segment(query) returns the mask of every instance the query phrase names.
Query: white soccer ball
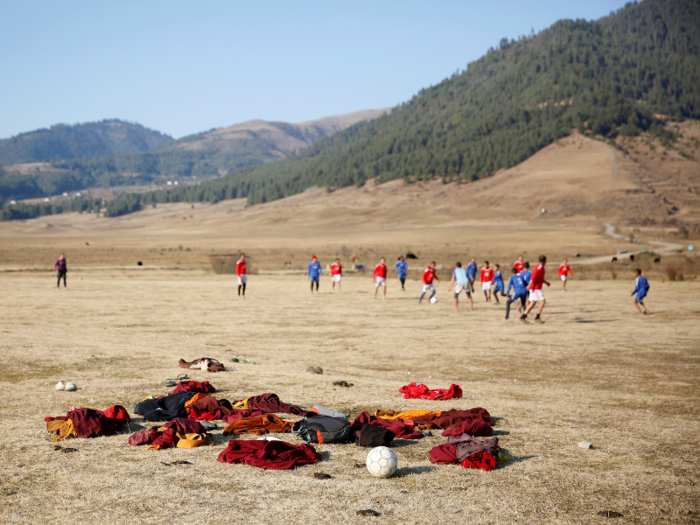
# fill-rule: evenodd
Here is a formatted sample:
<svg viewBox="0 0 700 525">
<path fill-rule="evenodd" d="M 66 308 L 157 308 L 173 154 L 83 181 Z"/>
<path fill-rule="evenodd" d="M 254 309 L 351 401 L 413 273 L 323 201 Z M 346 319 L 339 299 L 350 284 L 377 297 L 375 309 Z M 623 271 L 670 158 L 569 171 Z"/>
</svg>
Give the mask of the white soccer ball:
<svg viewBox="0 0 700 525">
<path fill-rule="evenodd" d="M 430 299 L 430 303 L 433 304 L 437 303 L 437 296 L 436 298 L 435 296 Z"/>
<path fill-rule="evenodd" d="M 381 446 L 374 448 L 368 453 L 366 463 L 367 468 L 372 476 L 382 478 L 387 478 L 393 475 L 397 471 L 398 462 L 396 454 L 388 447 Z"/>
</svg>

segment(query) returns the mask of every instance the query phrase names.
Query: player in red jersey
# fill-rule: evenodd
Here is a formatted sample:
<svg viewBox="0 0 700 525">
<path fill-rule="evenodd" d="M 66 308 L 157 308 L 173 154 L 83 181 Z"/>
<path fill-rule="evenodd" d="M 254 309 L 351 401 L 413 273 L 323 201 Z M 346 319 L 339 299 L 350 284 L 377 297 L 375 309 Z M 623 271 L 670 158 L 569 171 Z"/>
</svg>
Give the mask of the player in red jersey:
<svg viewBox="0 0 700 525">
<path fill-rule="evenodd" d="M 386 297 L 386 284 L 387 268 L 385 262 L 385 258 L 382 257 L 379 263 L 375 267 L 372 274 L 372 277 L 375 284 L 374 298 L 377 299 L 377 293 L 379 286 L 383 287 L 383 299 L 387 298 Z"/>
<path fill-rule="evenodd" d="M 246 265 L 245 258 L 245 254 L 241 253 L 239 259 L 236 264 L 236 273 L 238 277 L 238 294 L 239 298 L 245 299 L 245 293 L 247 281 Z"/>
<path fill-rule="evenodd" d="M 336 282 L 338 285 L 338 290 L 341 291 L 342 267 L 342 265 L 339 258 L 336 258 L 335 262 L 331 266 L 331 270 L 332 288 L 334 292 Z"/>
<path fill-rule="evenodd" d="M 519 273 L 523 270 L 524 264 L 523 257 L 524 256 L 520 255 L 513 265 L 514 268 L 516 268 L 518 274 Z"/>
<path fill-rule="evenodd" d="M 562 282 L 562 288 L 566 293 L 566 286 L 568 278 L 568 275 L 572 275 L 573 273 L 570 267 L 566 258 L 565 258 L 560 266 L 558 271 L 558 275 Z"/>
<path fill-rule="evenodd" d="M 428 290 L 432 292 L 429 300 L 432 299 L 436 292 L 436 290 L 432 280 L 440 281 L 438 277 L 435 270 L 436 264 L 434 260 L 424 271 L 422 275 L 423 291 L 419 299 L 419 304 L 421 304 L 423 298 Z"/>
<path fill-rule="evenodd" d="M 485 294 L 486 302 L 491 302 L 491 286 L 494 279 L 494 270 L 489 267 L 489 261 L 485 261 L 484 266 L 480 271 L 480 275 L 482 290 Z"/>
<path fill-rule="evenodd" d="M 545 280 L 545 267 L 547 259 L 543 254 L 539 258 L 539 263 L 535 268 L 530 279 L 527 289 L 529 290 L 528 305 L 520 320 L 527 323 L 527 316 L 537 303 L 539 302 L 535 321 L 539 323 L 545 323 L 540 318 L 540 316 L 546 303 L 544 295 L 542 291 L 542 284 L 546 284 L 549 288 L 550 283 Z"/>
</svg>

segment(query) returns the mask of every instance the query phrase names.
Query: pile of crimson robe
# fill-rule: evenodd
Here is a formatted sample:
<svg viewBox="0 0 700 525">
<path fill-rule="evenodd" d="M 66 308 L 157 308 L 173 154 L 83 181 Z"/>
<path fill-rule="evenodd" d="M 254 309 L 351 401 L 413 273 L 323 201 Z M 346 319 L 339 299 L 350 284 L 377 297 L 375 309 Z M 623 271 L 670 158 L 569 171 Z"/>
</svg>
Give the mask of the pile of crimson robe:
<svg viewBox="0 0 700 525">
<path fill-rule="evenodd" d="M 116 405 L 103 411 L 87 408 L 70 409 L 65 416 L 51 417 L 44 417 L 47 424 L 47 430 L 52 433 L 58 434 L 57 440 L 62 440 L 74 437 L 83 438 L 88 438 L 114 435 L 124 424 L 132 420 L 125 408 L 120 405 Z"/>
<path fill-rule="evenodd" d="M 206 394 L 216 392 L 216 388 L 207 381 L 202 382 L 192 381 L 180 381 L 176 388 L 171 394 L 174 394 L 180 392 L 185 392 L 202 393 Z"/>
<path fill-rule="evenodd" d="M 460 386 L 453 384 L 447 389 L 435 389 L 431 390 L 425 385 L 414 382 L 399 389 L 400 393 L 404 394 L 403 399 L 410 399 L 442 400 L 462 398 L 462 390 Z"/>
<path fill-rule="evenodd" d="M 149 449 L 153 449 L 157 450 L 175 447 L 182 448 L 192 448 L 198 446 L 206 445 L 211 443 L 211 436 L 208 435 L 205 428 L 197 421 L 189 418 L 176 418 L 160 427 L 156 426 L 134 433 L 129 439 L 129 444 L 136 446 L 147 444 Z"/>
<path fill-rule="evenodd" d="M 218 461 L 228 463 L 240 463 L 266 469 L 293 469 L 297 466 L 307 464 L 314 464 L 321 460 L 321 456 L 312 445 L 306 444 L 295 445 L 278 440 L 230 440 L 226 449 L 219 454 Z"/>
<path fill-rule="evenodd" d="M 434 447 L 430 452 L 430 462 L 437 464 L 453 464 L 458 463 L 465 468 L 474 468 L 489 471 L 495 469 L 500 449 L 497 436 L 482 441 L 474 439 L 474 437 L 467 434 L 457 436 L 449 436 L 448 443 Z"/>
</svg>

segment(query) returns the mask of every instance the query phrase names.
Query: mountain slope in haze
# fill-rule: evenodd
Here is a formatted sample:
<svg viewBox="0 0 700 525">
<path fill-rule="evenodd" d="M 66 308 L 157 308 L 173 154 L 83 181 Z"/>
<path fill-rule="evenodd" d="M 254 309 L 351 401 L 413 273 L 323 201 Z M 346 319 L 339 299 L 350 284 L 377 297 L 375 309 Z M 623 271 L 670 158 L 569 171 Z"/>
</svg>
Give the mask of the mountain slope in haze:
<svg viewBox="0 0 700 525">
<path fill-rule="evenodd" d="M 299 124 L 255 120 L 190 136 L 174 141 L 168 138 L 168 143 L 160 149 L 107 157 L 55 160 L 50 164 L 24 163 L 5 167 L 6 174 L 0 173 L 0 200 L 34 198 L 93 187 L 140 186 L 164 183 L 167 179 L 200 178 L 216 178 L 233 169 L 275 161 L 312 143 L 357 123 L 373 119 L 390 110 L 366 110 L 348 114 L 328 117 Z"/>
<path fill-rule="evenodd" d="M 557 139 L 569 135 L 573 129 L 609 138 L 649 131 L 668 141 L 675 137 L 663 129 L 658 113 L 674 119 L 700 118 L 700 2 L 685 0 L 647 0 L 631 4 L 598 21 L 564 20 L 534 36 L 515 41 L 502 40 L 499 50 L 492 50 L 461 73 L 422 91 L 408 102 L 366 125 L 357 125 L 320 141 L 282 162 L 232 173 L 224 189 L 218 180 L 215 186 L 226 195 L 247 196 L 250 203 L 264 202 L 295 194 L 313 186 L 338 187 L 363 184 L 368 178 L 382 182 L 398 178 L 413 181 L 441 177 L 445 180 L 474 180 L 515 165 Z M 196 192 L 206 194 L 206 187 Z"/>
<path fill-rule="evenodd" d="M 156 149 L 173 141 L 172 137 L 137 124 L 116 120 L 105 120 L 98 122 L 71 125 L 58 124 L 46 129 L 41 129 L 17 135 L 8 139 L 0 140 L 0 165 L 10 165 L 19 163 L 42 162 L 63 159 L 96 157 L 128 154 Z"/>
</svg>

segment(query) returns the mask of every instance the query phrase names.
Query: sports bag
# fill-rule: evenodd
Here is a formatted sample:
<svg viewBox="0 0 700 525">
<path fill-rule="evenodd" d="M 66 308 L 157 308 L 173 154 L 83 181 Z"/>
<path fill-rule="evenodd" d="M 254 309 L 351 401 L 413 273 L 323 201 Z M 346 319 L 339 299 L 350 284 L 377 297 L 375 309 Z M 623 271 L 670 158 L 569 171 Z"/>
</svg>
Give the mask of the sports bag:
<svg viewBox="0 0 700 525">
<path fill-rule="evenodd" d="M 320 415 L 314 416 L 310 415 L 304 419 L 295 423 L 292 428 L 291 433 L 300 437 L 307 443 L 347 443 L 352 437 L 350 422 L 347 418 L 338 418 Z"/>
</svg>

